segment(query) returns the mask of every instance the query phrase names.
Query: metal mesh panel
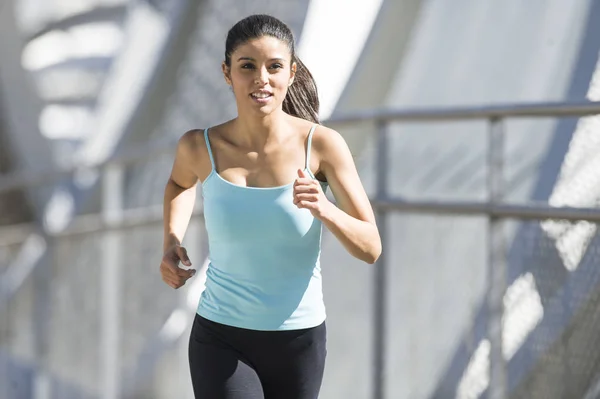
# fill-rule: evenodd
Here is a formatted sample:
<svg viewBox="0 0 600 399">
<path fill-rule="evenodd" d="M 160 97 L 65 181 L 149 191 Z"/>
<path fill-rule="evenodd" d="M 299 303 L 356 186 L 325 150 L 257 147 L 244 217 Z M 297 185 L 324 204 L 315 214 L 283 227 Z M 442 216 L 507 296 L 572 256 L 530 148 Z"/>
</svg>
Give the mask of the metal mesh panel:
<svg viewBox="0 0 600 399">
<path fill-rule="evenodd" d="M 128 248 L 137 248 L 130 259 L 123 261 L 123 278 L 122 283 L 123 293 L 121 310 L 122 314 L 121 323 L 123 333 L 122 340 L 123 347 L 127 348 L 122 359 L 124 371 L 136 367 L 140 353 L 144 351 L 149 339 L 159 331 L 177 304 L 178 298 L 174 292 L 165 288 L 158 271 L 158 267 L 162 254 L 162 239 L 163 233 L 162 224 L 157 224 L 153 226 L 141 227 L 128 230 L 124 236 L 124 252 L 129 252 Z"/>
<path fill-rule="evenodd" d="M 536 291 L 543 308 L 536 311 L 523 307 L 520 323 L 515 323 L 514 328 L 526 328 L 530 331 L 523 344 L 511 359 L 509 365 L 510 385 L 515 388 L 513 398 L 546 398 L 583 397 L 600 370 L 600 353 L 598 349 L 600 326 L 598 310 L 600 295 L 600 273 L 597 269 L 600 241 L 597 235 L 593 237 L 581 262 L 575 269 L 570 270 L 557 250 L 555 240 L 549 239 L 536 222 L 528 222 L 523 227 L 528 233 L 521 236 L 522 241 L 531 242 L 536 250 L 524 262 L 522 275 L 530 275 L 535 284 L 531 289 L 532 293 Z M 515 242 L 515 252 L 523 248 L 520 242 Z"/>
<path fill-rule="evenodd" d="M 101 353 L 102 331 L 101 318 L 103 297 L 101 289 L 104 247 L 102 243 L 107 233 L 95 233 L 61 238 L 56 241 L 54 255 L 54 274 L 52 279 L 51 336 L 49 359 L 52 371 L 63 380 L 70 380 L 92 392 L 100 392 L 101 382 Z M 120 362 L 124 375 L 138 365 L 138 358 L 145 349 L 145 345 L 160 329 L 177 303 L 175 294 L 164 288 L 157 269 L 161 254 L 162 225 L 158 223 L 111 233 L 116 234 L 121 243 L 119 282 L 121 288 L 120 299 Z"/>
<path fill-rule="evenodd" d="M 442 200 L 454 200 L 461 199 L 476 200 L 485 198 L 486 188 L 486 121 L 463 121 L 459 122 L 447 122 L 435 124 L 427 123 L 394 123 L 389 126 L 389 170 L 387 186 L 390 196 L 410 198 L 434 198 Z"/>
<path fill-rule="evenodd" d="M 100 282 L 100 267 L 96 266 L 96 260 L 101 258 L 102 248 L 97 244 L 101 239 L 101 234 L 84 234 L 55 239 L 53 243 L 51 268 L 49 317 L 48 336 L 48 350 L 47 360 L 51 371 L 62 380 L 69 381 L 78 386 L 87 388 L 88 392 L 98 392 L 100 369 L 99 365 L 101 330 L 99 315 L 101 311 Z"/>
<path fill-rule="evenodd" d="M 486 333 L 481 306 L 486 305 L 484 301 L 487 281 L 486 256 L 486 220 L 482 217 L 437 216 L 408 214 L 395 214 L 390 216 L 389 242 L 402 244 L 391 245 L 387 250 L 389 276 L 387 284 L 389 306 L 388 313 L 386 354 L 387 359 L 386 380 L 388 397 L 408 398 L 455 397 L 454 385 L 447 382 L 464 366 L 464 362 L 476 349 L 482 336 Z M 441 387 L 436 387 L 433 381 L 444 381 Z"/>
<path fill-rule="evenodd" d="M 14 354 L 17 359 L 27 362 L 31 362 L 35 358 L 34 341 L 33 314 L 33 296 L 35 291 L 33 281 L 29 278 L 21 287 L 10 302 L 2 302 L 0 310 L 0 319 L 2 323 L 0 338 L 3 346 L 10 354 Z"/>
<path fill-rule="evenodd" d="M 390 301 L 387 352 L 388 397 L 440 397 L 477 398 L 486 397 L 489 387 L 489 340 L 487 332 L 488 311 L 486 301 L 486 222 L 484 218 L 436 217 L 417 215 L 392 215 L 394 229 L 390 233 L 399 237 L 402 226 L 418 235 L 418 225 L 430 227 L 429 234 L 419 236 L 428 244 L 418 248 L 393 248 L 390 262 L 389 297 Z M 577 270 L 568 271 L 557 252 L 555 242 L 546 236 L 537 221 L 508 224 L 506 231 L 518 231 L 509 245 L 508 289 L 504 297 L 503 348 L 508 370 L 508 381 L 511 398 L 583 398 L 598 377 L 600 371 L 599 330 L 600 273 L 597 269 L 600 242 L 597 236 L 593 238 Z M 456 269 L 462 260 L 473 266 L 467 274 Z M 453 259 L 456 254 L 461 254 L 466 245 L 470 258 Z M 425 382 L 433 380 L 439 381 L 435 388 Z M 468 241 L 464 240 L 466 234 L 472 236 Z"/>
<path fill-rule="evenodd" d="M 388 260 L 389 264 L 386 368 L 387 394 L 392 397 L 438 397 L 481 398 L 490 393 L 490 348 L 488 294 L 488 222 L 486 217 L 432 216 L 404 212 L 390 216 Z M 600 371 L 598 364 L 596 306 L 598 275 L 593 268 L 598 251 L 595 225 L 587 222 L 503 221 L 507 252 L 507 289 L 505 293 L 502 338 L 504 356 L 508 363 L 508 386 L 511 397 L 571 398 L 584 397 Z M 486 125 L 462 123 L 426 124 L 405 124 L 392 126 L 389 194 L 396 197 L 476 200 L 486 195 Z M 511 121 L 505 125 L 505 198 L 513 202 L 523 203 L 550 196 L 552 205 L 598 206 L 595 194 L 595 175 L 574 160 L 572 153 L 589 154 L 596 141 L 568 140 L 574 130 L 576 140 L 582 128 L 590 125 L 590 118 L 549 120 L 527 120 Z M 562 167 L 563 182 L 556 183 L 556 171 Z"/>
<path fill-rule="evenodd" d="M 102 306 L 101 283 L 104 233 L 87 233 L 57 238 L 52 241 L 51 273 L 47 311 L 48 328 L 41 333 L 48 338 L 45 347 L 48 351 L 43 357 L 52 376 L 57 378 L 55 396 L 64 389 L 71 395 L 90 395 L 101 391 L 101 378 Z M 139 357 L 153 337 L 160 329 L 177 303 L 177 296 L 164 287 L 157 270 L 161 250 L 162 226 L 158 223 L 124 230 L 118 234 L 123 242 L 120 255 L 122 268 L 121 285 L 121 365 L 125 376 L 134 367 L 139 367 Z M 3 304 L 0 314 L 3 321 L 0 336 L 2 345 L 10 350 L 10 356 L 30 363 L 39 356 L 36 333 L 40 329 L 35 323 L 36 279 L 33 275 L 23 285 L 10 302 Z M 140 253 L 151 259 L 152 263 L 145 263 Z M 44 269 L 39 269 L 34 273 L 41 273 Z M 69 386 L 78 388 L 69 390 Z"/>
</svg>

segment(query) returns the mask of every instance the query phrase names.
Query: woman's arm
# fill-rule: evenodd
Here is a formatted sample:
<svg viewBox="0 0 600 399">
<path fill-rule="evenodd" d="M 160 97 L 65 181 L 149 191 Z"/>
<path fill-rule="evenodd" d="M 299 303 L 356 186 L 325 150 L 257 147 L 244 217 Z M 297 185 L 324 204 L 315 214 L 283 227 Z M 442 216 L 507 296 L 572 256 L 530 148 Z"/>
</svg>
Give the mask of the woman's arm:
<svg viewBox="0 0 600 399">
<path fill-rule="evenodd" d="M 163 251 L 163 256 L 160 267 L 161 276 L 168 285 L 176 289 L 184 285 L 186 281 L 195 274 L 195 269 L 186 270 L 179 267 L 181 261 L 186 267 L 191 265 L 187 252 L 181 244 L 189 223 L 193 210 L 195 202 L 198 177 L 194 172 L 193 157 L 195 138 L 195 131 L 190 131 L 183 135 L 178 142 L 175 158 L 170 177 L 165 187 L 163 207 L 163 224 L 164 228 Z"/>
<path fill-rule="evenodd" d="M 165 187 L 163 207 L 164 235 L 163 250 L 165 251 L 172 246 L 181 244 L 189 223 L 194 207 L 196 196 L 196 187 L 198 179 L 192 166 L 193 158 L 191 155 L 194 141 L 195 143 L 195 131 L 190 131 L 183 135 L 178 142 L 175 158 L 170 177 Z"/>
<path fill-rule="evenodd" d="M 343 245 L 351 255 L 370 264 L 375 263 L 382 251 L 381 242 L 372 207 L 360 179 L 351 153 L 343 137 L 335 131 L 325 127 L 320 126 L 316 129 L 313 141 L 313 148 L 317 153 L 320 161 L 319 170 L 326 178 L 337 203 L 337 207 L 329 201 L 318 187 L 319 192 L 317 201 L 311 201 L 308 196 L 302 197 L 302 193 L 295 201 L 299 206 L 310 209 L 314 216 L 320 219 L 323 223 L 336 237 Z M 310 189 L 306 190 L 298 189 L 309 193 Z"/>
</svg>

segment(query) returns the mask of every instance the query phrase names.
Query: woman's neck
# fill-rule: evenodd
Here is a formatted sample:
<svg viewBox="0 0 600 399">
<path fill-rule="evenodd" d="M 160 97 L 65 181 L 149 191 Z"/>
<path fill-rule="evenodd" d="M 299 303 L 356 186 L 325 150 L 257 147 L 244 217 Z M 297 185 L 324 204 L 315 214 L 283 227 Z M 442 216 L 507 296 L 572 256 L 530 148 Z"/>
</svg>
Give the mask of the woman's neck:
<svg viewBox="0 0 600 399">
<path fill-rule="evenodd" d="M 239 114 L 235 120 L 233 125 L 237 141 L 241 144 L 251 148 L 262 148 L 270 142 L 279 141 L 283 132 L 287 131 L 284 127 L 289 124 L 287 116 L 281 109 L 268 115 L 263 116 Z"/>
</svg>

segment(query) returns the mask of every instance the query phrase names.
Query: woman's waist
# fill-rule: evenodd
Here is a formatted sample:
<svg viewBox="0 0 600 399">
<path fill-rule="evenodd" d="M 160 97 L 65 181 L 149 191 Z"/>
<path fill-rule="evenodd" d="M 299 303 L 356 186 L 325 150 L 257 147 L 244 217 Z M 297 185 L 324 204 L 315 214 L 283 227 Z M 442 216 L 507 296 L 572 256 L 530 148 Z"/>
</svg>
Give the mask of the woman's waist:
<svg viewBox="0 0 600 399">
<path fill-rule="evenodd" d="M 306 323 L 311 323 L 316 319 L 322 318 L 325 312 L 321 280 L 315 276 L 307 281 L 302 282 L 293 280 L 282 281 L 277 284 L 273 281 L 250 282 L 246 281 L 223 281 L 208 275 L 204 291 L 200 300 L 199 309 L 204 315 L 210 315 L 214 320 L 240 327 L 263 329 L 278 329 L 297 328 Z"/>
<path fill-rule="evenodd" d="M 305 288 L 314 280 L 321 281 L 321 270 L 319 260 L 308 264 L 303 262 L 290 261 L 278 263 L 263 263 L 249 262 L 248 258 L 243 261 L 236 261 L 222 262 L 216 261 L 211 257 L 207 270 L 206 276 L 207 284 L 213 283 L 218 285 L 229 286 L 239 286 L 249 290 L 269 292 L 275 292 L 295 289 L 296 287 Z"/>
<path fill-rule="evenodd" d="M 209 250 L 210 266 L 214 272 L 226 277 L 237 278 L 246 278 L 250 279 L 258 275 L 262 278 L 306 278 L 316 271 L 320 271 L 320 248 L 308 247 L 294 247 L 280 248 L 225 244 L 221 245 L 210 243 Z"/>
</svg>

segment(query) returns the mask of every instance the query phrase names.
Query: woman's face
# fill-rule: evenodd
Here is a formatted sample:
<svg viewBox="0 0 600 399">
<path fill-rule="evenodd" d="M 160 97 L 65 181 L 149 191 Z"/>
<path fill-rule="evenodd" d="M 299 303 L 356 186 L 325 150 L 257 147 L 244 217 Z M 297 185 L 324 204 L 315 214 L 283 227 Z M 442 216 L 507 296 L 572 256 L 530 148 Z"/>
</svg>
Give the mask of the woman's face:
<svg viewBox="0 0 600 399">
<path fill-rule="evenodd" d="M 232 86 L 236 99 L 238 111 L 247 109 L 264 114 L 268 114 L 281 107 L 282 103 L 293 80 L 297 64 L 292 64 L 290 51 L 286 43 L 270 36 L 264 36 L 247 42 L 237 47 L 231 55 L 231 66 L 227 67 L 224 62 L 223 70 L 227 83 Z"/>
</svg>

